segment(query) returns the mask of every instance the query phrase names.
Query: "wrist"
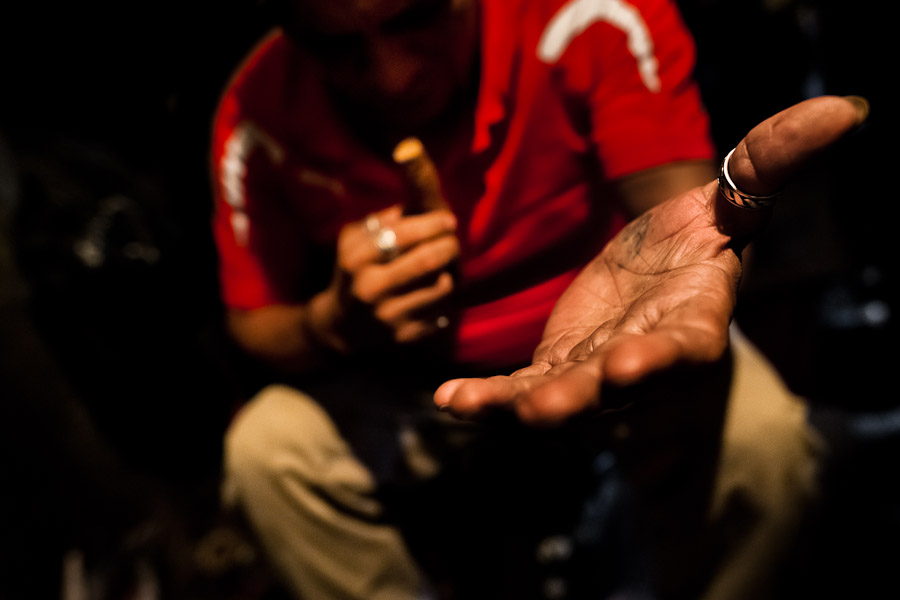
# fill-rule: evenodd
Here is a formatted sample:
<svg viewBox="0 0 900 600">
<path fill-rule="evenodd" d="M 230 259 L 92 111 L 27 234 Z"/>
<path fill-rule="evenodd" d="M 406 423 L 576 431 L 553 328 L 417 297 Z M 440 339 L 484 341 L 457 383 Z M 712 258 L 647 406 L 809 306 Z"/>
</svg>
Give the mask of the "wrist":
<svg viewBox="0 0 900 600">
<path fill-rule="evenodd" d="M 310 346 L 343 355 L 349 354 L 350 346 L 344 337 L 339 334 L 340 311 L 336 296 L 330 288 L 314 296 L 307 305 L 306 315 L 302 322 L 303 329 Z"/>
</svg>

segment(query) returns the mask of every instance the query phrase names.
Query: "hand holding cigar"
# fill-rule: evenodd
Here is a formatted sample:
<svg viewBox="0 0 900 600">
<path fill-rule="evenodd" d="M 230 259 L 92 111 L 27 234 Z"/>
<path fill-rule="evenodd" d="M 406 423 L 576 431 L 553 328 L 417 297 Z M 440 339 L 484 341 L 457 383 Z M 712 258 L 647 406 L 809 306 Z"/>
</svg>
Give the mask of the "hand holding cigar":
<svg viewBox="0 0 900 600">
<path fill-rule="evenodd" d="M 444 197 L 437 168 L 419 139 L 415 137 L 407 137 L 399 142 L 393 152 L 393 160 L 403 168 L 411 192 L 409 201 L 403 208 L 403 215 L 420 214 L 442 209 L 450 210 L 449 205 Z M 445 329 L 450 325 L 452 318 L 450 314 L 452 307 L 448 304 L 449 296 L 441 299 L 442 311 L 434 321 L 434 325 L 439 329 Z M 454 260 L 449 263 L 442 276 L 449 275 L 456 279 L 457 264 Z"/>
</svg>

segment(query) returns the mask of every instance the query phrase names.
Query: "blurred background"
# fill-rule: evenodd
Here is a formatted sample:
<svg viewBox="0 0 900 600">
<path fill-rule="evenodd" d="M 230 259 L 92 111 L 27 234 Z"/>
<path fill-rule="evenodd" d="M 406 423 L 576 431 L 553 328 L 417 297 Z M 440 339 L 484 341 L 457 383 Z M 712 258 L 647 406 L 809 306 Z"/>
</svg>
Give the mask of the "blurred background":
<svg viewBox="0 0 900 600">
<path fill-rule="evenodd" d="M 253 0 L 158 2 L 4 3 L 0 19 L 0 490 L 0 599 L 257 598 L 277 594 L 252 548 L 223 529 L 217 499 L 221 435 L 246 385 L 239 358 L 221 328 L 210 218 L 207 147 L 213 109 L 226 79 L 250 47 L 270 26 Z M 822 94 L 861 94 L 873 107 L 868 124 L 798 178 L 755 248 L 736 317 L 745 332 L 765 351 L 794 390 L 812 400 L 814 421 L 835 448 L 824 476 L 828 495 L 797 573 L 810 597 L 834 593 L 865 597 L 896 597 L 900 500 L 895 463 L 900 454 L 900 401 L 888 374 L 894 366 L 897 310 L 894 226 L 886 211 L 893 194 L 886 150 L 898 131 L 888 89 L 896 53 L 888 39 L 888 20 L 876 2 L 684 0 L 679 3 L 699 45 L 698 75 L 722 155 L 760 120 L 804 98 Z"/>
</svg>

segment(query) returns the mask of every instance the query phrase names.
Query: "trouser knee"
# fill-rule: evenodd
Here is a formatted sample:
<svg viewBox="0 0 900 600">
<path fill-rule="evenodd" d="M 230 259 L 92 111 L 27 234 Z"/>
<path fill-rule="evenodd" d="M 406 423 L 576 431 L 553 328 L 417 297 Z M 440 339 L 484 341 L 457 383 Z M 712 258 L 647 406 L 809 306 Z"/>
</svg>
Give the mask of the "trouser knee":
<svg viewBox="0 0 900 600">
<path fill-rule="evenodd" d="M 291 494 L 311 489 L 317 494 L 323 494 L 355 511 L 371 514 L 378 513 L 378 507 L 368 496 L 374 492 L 375 484 L 370 473 L 357 459 L 326 412 L 310 397 L 292 388 L 280 385 L 272 385 L 262 390 L 238 413 L 225 435 L 224 460 L 226 491 L 245 504 L 264 497 L 263 490 L 276 493 L 285 486 L 292 486 Z"/>
</svg>

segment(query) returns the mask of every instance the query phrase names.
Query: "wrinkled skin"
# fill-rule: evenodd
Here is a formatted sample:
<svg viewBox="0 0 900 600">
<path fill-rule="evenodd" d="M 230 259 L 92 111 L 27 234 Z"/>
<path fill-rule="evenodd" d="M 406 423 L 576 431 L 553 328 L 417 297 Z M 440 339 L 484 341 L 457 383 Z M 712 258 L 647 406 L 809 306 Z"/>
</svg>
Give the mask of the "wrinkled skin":
<svg viewBox="0 0 900 600">
<path fill-rule="evenodd" d="M 534 353 L 533 364 L 510 375 L 478 379 L 459 379 L 446 382 L 434 393 L 437 407 L 462 418 L 476 418 L 497 410 L 513 411 L 523 422 L 538 425 L 554 425 L 582 412 L 603 408 L 603 385 L 627 386 L 680 364 L 710 364 L 720 359 L 728 346 L 728 330 L 741 274 L 740 250 L 763 225 L 768 211 L 737 208 L 722 200 L 715 181 L 672 198 L 630 223 L 581 273 L 559 300 L 547 324 L 542 341 Z M 730 163 L 730 173 L 738 188 L 750 194 L 768 194 L 781 189 L 794 172 L 861 124 L 869 108 L 861 98 L 819 97 L 796 104 L 756 126 L 736 148 Z"/>
</svg>

